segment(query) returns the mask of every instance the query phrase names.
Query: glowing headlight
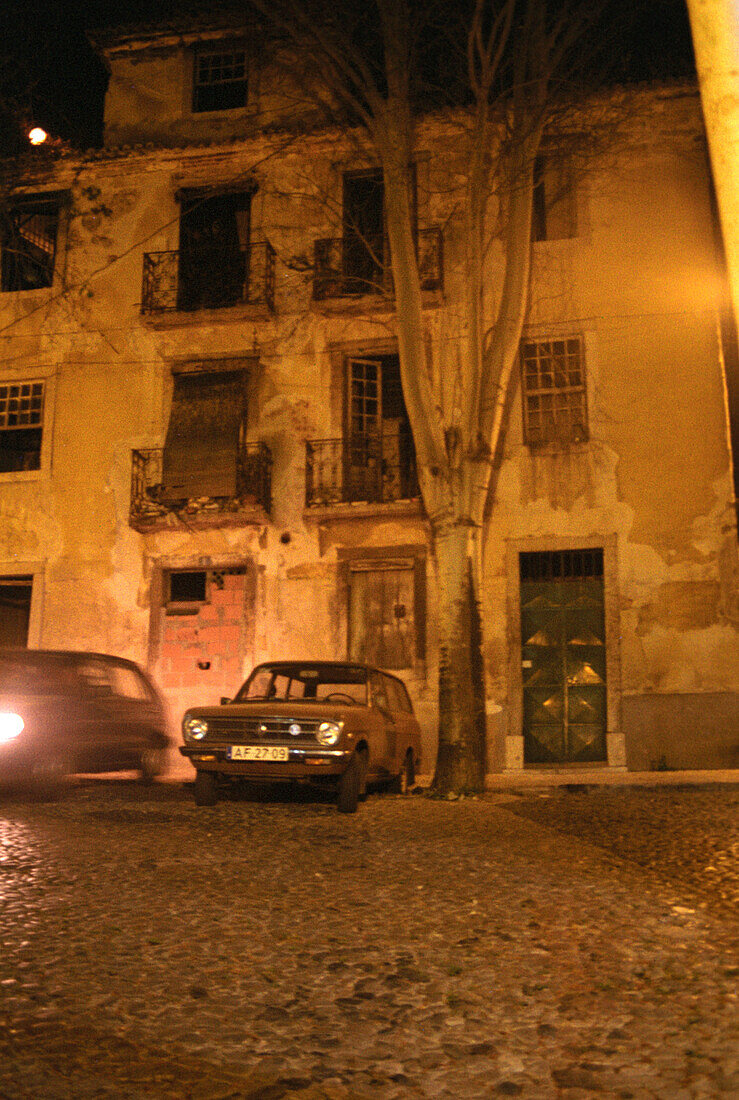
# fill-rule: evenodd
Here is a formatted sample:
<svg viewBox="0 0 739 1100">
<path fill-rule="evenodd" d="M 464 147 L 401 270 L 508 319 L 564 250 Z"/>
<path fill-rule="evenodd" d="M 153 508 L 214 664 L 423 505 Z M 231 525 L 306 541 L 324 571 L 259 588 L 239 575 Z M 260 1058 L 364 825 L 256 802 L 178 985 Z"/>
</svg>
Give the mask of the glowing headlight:
<svg viewBox="0 0 739 1100">
<path fill-rule="evenodd" d="M 13 712 L 0 712 L 0 744 L 8 743 L 18 737 L 24 728 L 24 722 L 20 715 Z"/>
<path fill-rule="evenodd" d="M 208 731 L 207 723 L 203 720 L 190 715 L 185 715 L 183 722 L 183 733 L 185 741 L 198 741 L 203 739 L 206 735 Z"/>
<path fill-rule="evenodd" d="M 338 740 L 342 731 L 343 723 L 331 722 L 327 721 L 320 724 L 316 733 L 316 737 L 319 743 L 323 745 L 334 745 Z"/>
</svg>

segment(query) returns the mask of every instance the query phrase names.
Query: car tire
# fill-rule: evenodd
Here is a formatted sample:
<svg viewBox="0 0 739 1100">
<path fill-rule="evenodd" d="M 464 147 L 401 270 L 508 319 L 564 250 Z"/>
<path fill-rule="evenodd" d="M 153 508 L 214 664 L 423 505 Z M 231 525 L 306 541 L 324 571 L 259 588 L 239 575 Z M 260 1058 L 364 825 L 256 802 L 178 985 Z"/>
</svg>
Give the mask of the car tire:
<svg viewBox="0 0 739 1100">
<path fill-rule="evenodd" d="M 139 763 L 139 771 L 141 782 L 145 784 L 150 784 L 163 773 L 165 766 L 165 751 L 162 747 L 152 745 L 143 750 L 140 756 Z"/>
<path fill-rule="evenodd" d="M 198 770 L 196 776 L 194 783 L 194 794 L 196 806 L 212 806 L 216 804 L 218 799 L 217 777 L 216 773 Z"/>
<path fill-rule="evenodd" d="M 412 750 L 408 749 L 404 758 L 402 767 L 399 773 L 391 782 L 390 788 L 393 793 L 404 795 L 408 793 L 412 789 L 415 784 L 415 765 Z"/>
<path fill-rule="evenodd" d="M 355 813 L 357 808 L 363 783 L 363 774 L 364 770 L 362 754 L 357 752 L 353 756 L 347 768 L 341 776 L 338 783 L 338 793 L 337 808 L 340 813 Z"/>
<path fill-rule="evenodd" d="M 359 791 L 358 797 L 360 802 L 365 802 L 367 795 L 368 751 L 364 750 L 360 750 L 361 764 Z"/>
</svg>

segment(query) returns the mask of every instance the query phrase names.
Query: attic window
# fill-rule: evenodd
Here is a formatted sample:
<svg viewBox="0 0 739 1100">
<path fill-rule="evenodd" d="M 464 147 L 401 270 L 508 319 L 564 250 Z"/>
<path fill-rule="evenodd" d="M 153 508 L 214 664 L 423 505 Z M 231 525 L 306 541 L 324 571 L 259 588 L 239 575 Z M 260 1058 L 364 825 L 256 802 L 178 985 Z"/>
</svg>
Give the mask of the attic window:
<svg viewBox="0 0 739 1100">
<path fill-rule="evenodd" d="M 246 53 L 244 49 L 232 49 L 228 50 L 203 50 L 198 52 L 195 57 L 193 96 L 193 113 L 243 108 L 246 104 L 247 80 Z"/>
</svg>

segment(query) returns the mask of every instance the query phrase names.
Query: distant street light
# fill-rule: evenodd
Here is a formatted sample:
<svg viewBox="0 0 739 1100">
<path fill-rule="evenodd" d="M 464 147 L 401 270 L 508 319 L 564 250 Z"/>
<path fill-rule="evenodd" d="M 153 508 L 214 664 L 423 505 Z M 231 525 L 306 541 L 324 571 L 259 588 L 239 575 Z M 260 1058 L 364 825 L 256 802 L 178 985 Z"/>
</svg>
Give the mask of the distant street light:
<svg viewBox="0 0 739 1100">
<path fill-rule="evenodd" d="M 28 134 L 28 140 L 33 145 L 38 145 L 42 144 L 47 140 L 48 136 L 47 132 L 42 127 L 33 127 Z"/>
</svg>

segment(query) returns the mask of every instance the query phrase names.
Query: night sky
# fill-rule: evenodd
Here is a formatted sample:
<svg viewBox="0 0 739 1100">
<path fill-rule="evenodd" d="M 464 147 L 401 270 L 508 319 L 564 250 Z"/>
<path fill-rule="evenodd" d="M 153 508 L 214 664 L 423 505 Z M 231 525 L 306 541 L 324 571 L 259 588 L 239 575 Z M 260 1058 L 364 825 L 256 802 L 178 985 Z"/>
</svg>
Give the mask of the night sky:
<svg viewBox="0 0 739 1100">
<path fill-rule="evenodd" d="M 105 70 L 85 40 L 85 28 L 125 23 L 135 23 L 173 14 L 184 7 L 207 9 L 219 3 L 194 0 L 0 0 L 0 87 L 4 93 L 6 110 L 0 105 L 0 152 L 17 151 L 26 122 L 34 122 L 77 147 L 89 147 L 100 143 L 103 99 L 107 80 Z M 643 80 L 686 76 L 692 74 L 692 54 L 684 0 L 635 0 L 640 10 L 634 28 L 622 45 L 624 74 Z M 20 124 L 9 115 L 21 115 Z M 7 108 L 7 100 L 13 100 L 10 113 Z M 631 0 L 624 0 L 625 11 Z"/>
</svg>

